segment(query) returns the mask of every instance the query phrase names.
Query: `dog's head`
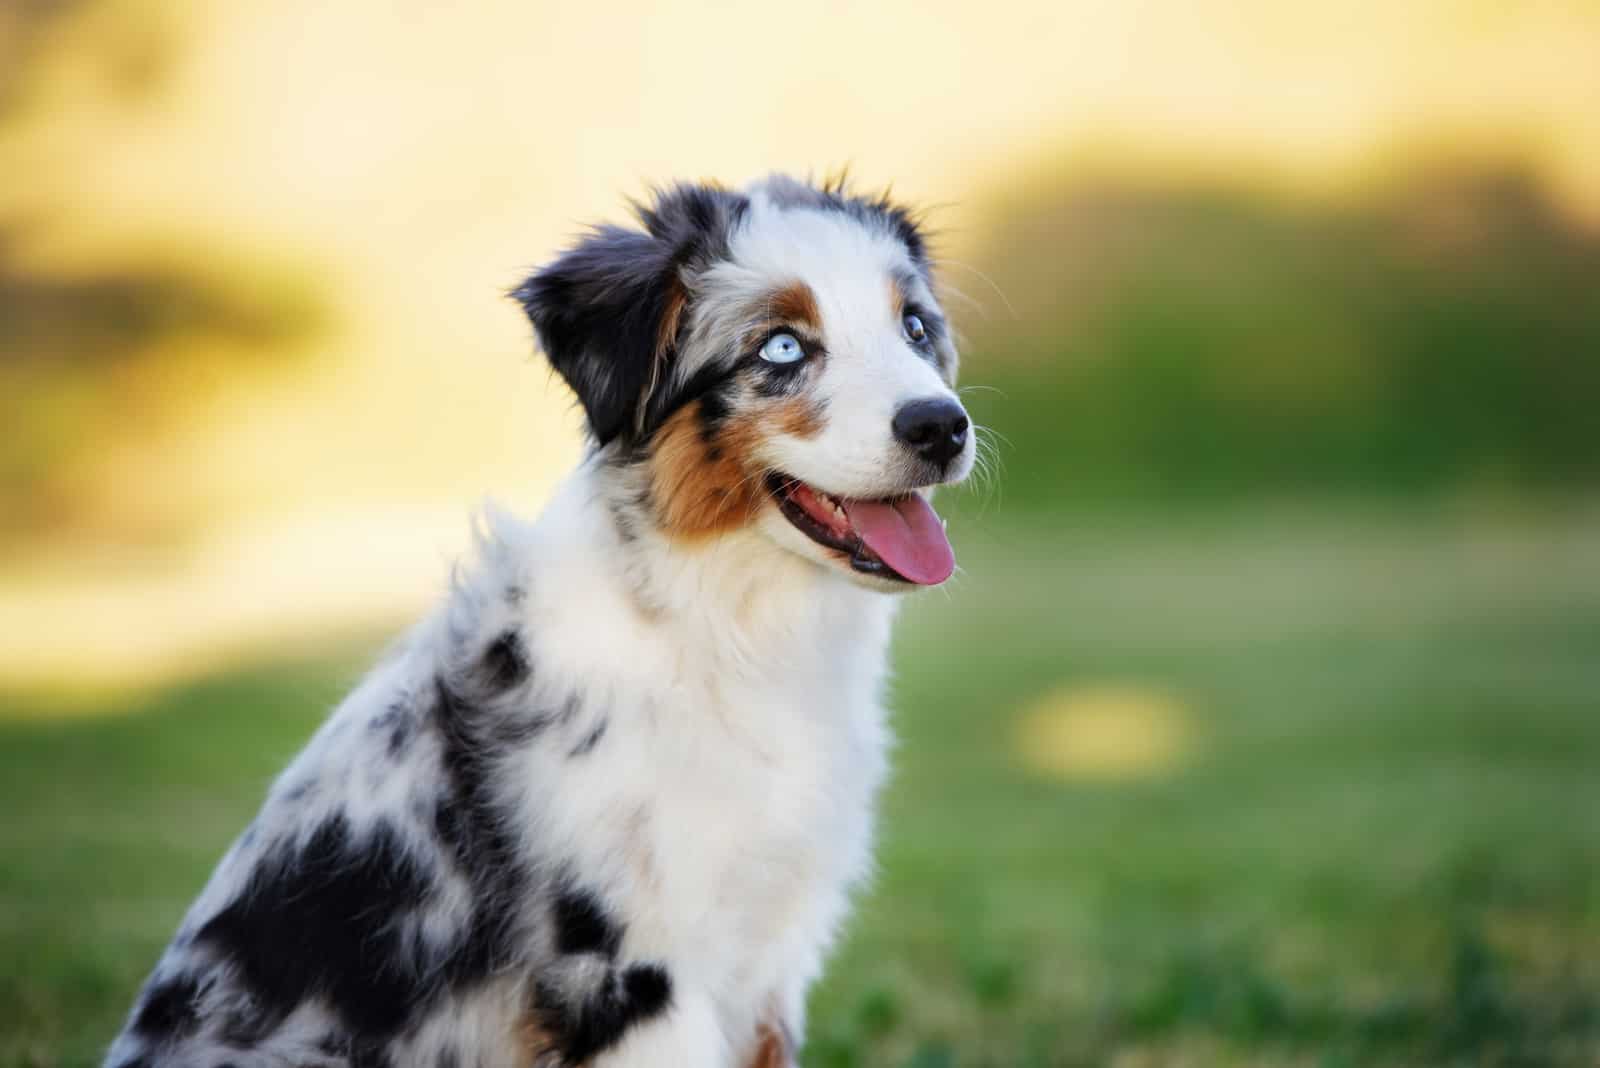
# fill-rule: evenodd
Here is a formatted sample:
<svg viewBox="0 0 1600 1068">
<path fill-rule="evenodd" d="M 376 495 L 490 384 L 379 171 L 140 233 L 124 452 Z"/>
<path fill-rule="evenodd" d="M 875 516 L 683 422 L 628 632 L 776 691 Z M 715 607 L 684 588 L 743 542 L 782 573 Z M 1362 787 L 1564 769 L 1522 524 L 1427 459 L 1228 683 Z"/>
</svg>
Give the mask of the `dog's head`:
<svg viewBox="0 0 1600 1068">
<path fill-rule="evenodd" d="M 925 241 L 910 213 L 890 201 L 774 176 L 740 194 L 700 184 L 672 187 L 636 210 L 642 229 L 599 226 L 516 291 L 552 364 L 576 392 L 604 461 L 644 470 L 650 518 L 669 537 L 693 541 L 751 526 L 788 549 L 881 589 L 936 584 L 949 577 L 955 562 L 941 522 L 926 500 L 933 486 L 963 480 L 974 464 L 974 434 L 953 389 L 958 361 L 949 326 L 935 297 Z"/>
</svg>

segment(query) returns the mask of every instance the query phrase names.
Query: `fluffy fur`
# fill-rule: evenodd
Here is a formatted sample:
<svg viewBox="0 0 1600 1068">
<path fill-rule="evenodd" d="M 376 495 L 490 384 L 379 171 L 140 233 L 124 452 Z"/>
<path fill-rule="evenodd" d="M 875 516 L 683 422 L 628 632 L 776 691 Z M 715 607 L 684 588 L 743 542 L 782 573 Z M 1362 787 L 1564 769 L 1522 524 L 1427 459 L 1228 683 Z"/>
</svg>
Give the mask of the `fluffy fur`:
<svg viewBox="0 0 1600 1068">
<path fill-rule="evenodd" d="M 800 483 L 840 498 L 897 498 L 964 477 L 973 462 L 963 416 L 942 451 L 911 445 L 891 424 L 910 401 L 954 403 L 955 350 L 934 294 L 926 250 L 912 216 L 890 202 L 774 177 L 739 194 L 701 185 L 671 188 L 638 212 L 641 228 L 598 227 L 517 291 L 548 356 L 584 405 L 593 441 L 588 456 L 533 526 L 493 515 L 443 605 L 399 643 L 330 717 L 272 788 L 259 815 L 228 851 L 146 984 L 106 1061 L 109 1068 L 294 1068 L 425 1065 L 442 1068 L 713 1067 L 790 1065 L 804 1029 L 805 996 L 870 859 L 873 802 L 885 769 L 886 730 L 879 697 L 899 578 L 868 551 L 823 543 L 785 515 L 778 498 Z M 761 359 L 761 347 L 779 330 L 801 339 L 807 358 L 786 366 Z"/>
</svg>

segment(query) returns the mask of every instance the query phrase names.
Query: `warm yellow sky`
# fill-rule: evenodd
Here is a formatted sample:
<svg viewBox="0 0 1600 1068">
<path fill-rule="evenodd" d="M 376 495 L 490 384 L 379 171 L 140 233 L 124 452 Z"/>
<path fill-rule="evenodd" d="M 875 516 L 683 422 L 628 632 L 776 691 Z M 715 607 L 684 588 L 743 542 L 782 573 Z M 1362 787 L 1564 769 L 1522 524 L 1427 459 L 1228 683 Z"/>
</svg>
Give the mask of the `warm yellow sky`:
<svg viewBox="0 0 1600 1068">
<path fill-rule="evenodd" d="M 143 666 L 210 636 L 364 611 L 401 612 L 422 599 L 442 573 L 413 567 L 446 559 L 465 541 L 464 512 L 485 493 L 531 508 L 573 456 L 573 418 L 530 356 L 526 325 L 499 293 L 585 219 L 617 214 L 621 196 L 672 176 L 714 176 L 734 183 L 774 168 L 825 170 L 847 161 L 867 183 L 891 180 L 908 199 L 936 201 L 956 252 L 1014 177 L 1071 151 L 1137 158 L 1147 167 L 1219 169 L 1306 193 L 1335 191 L 1379 154 L 1465 141 L 1518 151 L 1539 162 L 1576 209 L 1600 218 L 1600 4 L 1590 0 L 1329 0 L 1074 0 L 1045 4 L 561 4 L 343 0 L 105 0 L 55 27 L 21 119 L 0 130 L 0 217 L 45 221 L 21 231 L 18 260 L 65 276 L 128 263 L 262 256 L 303 269 L 335 317 L 281 373 L 243 375 L 206 391 L 178 432 L 108 456 L 92 473 L 109 517 L 166 518 L 197 535 L 155 571 L 147 563 L 71 581 L 90 546 L 49 547 L 0 573 L 0 677 L 54 664 L 52 629 L 26 620 L 83 620 L 82 596 L 94 598 L 109 650 Z M 150 58 L 167 59 L 166 74 L 131 96 L 122 90 Z M 225 599 L 236 605 L 222 624 L 197 608 Z M 308 608 L 300 585 L 315 583 L 322 598 Z"/>
</svg>

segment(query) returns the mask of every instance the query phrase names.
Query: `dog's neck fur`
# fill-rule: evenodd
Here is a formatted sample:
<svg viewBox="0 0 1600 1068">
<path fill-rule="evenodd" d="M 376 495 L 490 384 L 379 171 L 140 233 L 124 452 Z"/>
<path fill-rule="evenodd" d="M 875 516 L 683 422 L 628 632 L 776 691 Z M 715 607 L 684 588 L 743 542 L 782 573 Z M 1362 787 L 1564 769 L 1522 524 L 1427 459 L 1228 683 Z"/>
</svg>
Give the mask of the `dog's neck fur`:
<svg viewBox="0 0 1600 1068">
<path fill-rule="evenodd" d="M 599 452 L 591 453 L 556 495 L 537 526 L 561 537 L 560 557 L 568 562 L 587 561 L 582 571 L 605 582 L 605 595 L 630 603 L 643 629 L 668 634 L 673 644 L 705 652 L 722 668 L 760 674 L 803 667 L 811 650 L 830 656 L 882 661 L 899 597 L 859 588 L 843 576 L 781 548 L 752 525 L 708 539 L 688 541 L 665 535 L 654 521 L 642 471 Z"/>
</svg>

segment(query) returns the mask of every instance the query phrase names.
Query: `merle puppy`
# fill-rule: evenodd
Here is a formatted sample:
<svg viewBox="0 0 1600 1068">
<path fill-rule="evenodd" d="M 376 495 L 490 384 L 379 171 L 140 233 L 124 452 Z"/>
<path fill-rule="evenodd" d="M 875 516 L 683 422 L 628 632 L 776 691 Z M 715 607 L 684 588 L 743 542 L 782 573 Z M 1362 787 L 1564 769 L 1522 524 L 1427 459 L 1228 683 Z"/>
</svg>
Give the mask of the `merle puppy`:
<svg viewBox="0 0 1600 1068">
<path fill-rule="evenodd" d="M 885 769 L 886 728 L 879 698 L 897 592 L 945 581 L 955 565 L 930 489 L 967 476 L 974 439 L 954 390 L 957 355 L 933 288 L 929 255 L 913 217 L 890 201 L 774 176 L 739 193 L 702 185 L 675 186 L 638 211 L 639 228 L 599 226 L 516 290 L 547 356 L 581 401 L 593 442 L 584 460 L 534 525 L 490 516 L 474 562 L 460 570 L 449 594 L 347 698 L 284 773 L 192 907 L 109 1051 L 108 1068 L 294 1068 L 426 1065 L 441 1068 L 775 1068 L 791 1064 L 803 1030 L 805 997 L 870 860 L 874 799 Z"/>
</svg>

